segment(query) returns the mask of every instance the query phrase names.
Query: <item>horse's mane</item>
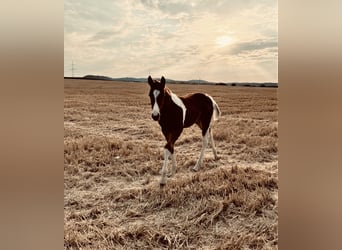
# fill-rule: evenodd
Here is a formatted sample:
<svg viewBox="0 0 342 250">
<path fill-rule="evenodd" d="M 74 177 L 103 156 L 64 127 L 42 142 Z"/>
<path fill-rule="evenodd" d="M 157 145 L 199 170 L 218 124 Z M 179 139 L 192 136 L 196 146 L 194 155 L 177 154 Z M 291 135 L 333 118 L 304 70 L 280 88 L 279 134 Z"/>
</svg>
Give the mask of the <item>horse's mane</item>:
<svg viewBox="0 0 342 250">
<path fill-rule="evenodd" d="M 164 93 L 170 95 L 171 95 L 172 91 L 167 87 L 164 88 Z"/>
</svg>

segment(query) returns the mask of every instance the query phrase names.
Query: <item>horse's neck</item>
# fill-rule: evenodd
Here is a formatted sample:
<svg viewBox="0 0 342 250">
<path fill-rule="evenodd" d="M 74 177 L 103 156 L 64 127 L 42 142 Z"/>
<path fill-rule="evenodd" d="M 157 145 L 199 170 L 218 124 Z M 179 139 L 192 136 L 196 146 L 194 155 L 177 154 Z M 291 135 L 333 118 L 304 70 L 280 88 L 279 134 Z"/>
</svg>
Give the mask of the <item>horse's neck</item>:
<svg viewBox="0 0 342 250">
<path fill-rule="evenodd" d="M 164 90 L 164 102 L 163 109 L 167 110 L 168 109 L 172 108 L 173 103 L 174 104 L 171 97 L 171 93 L 172 93 L 170 89 L 166 88 Z"/>
</svg>

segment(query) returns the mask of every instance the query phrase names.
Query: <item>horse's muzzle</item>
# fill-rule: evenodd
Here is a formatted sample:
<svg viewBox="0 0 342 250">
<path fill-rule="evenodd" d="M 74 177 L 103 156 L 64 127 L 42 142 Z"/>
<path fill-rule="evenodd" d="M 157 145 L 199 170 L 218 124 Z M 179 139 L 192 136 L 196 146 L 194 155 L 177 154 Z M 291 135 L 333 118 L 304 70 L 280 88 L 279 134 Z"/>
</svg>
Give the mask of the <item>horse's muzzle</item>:
<svg viewBox="0 0 342 250">
<path fill-rule="evenodd" d="M 158 121 L 160 117 L 160 115 L 158 114 L 156 115 L 152 114 L 152 119 L 156 121 Z"/>
</svg>

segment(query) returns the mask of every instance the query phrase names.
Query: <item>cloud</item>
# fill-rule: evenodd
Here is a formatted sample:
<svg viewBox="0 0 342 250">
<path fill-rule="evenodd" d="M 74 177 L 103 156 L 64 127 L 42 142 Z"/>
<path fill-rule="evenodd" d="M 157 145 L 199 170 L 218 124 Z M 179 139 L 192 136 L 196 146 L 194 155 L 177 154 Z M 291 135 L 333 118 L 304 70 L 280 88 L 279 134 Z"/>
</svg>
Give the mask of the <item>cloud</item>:
<svg viewBox="0 0 342 250">
<path fill-rule="evenodd" d="M 115 1 L 104 0 L 99 2 L 87 0 L 65 0 L 64 43 L 65 64 L 69 65 L 72 59 L 77 63 L 80 75 L 85 75 L 91 73 L 112 76 L 144 76 L 150 73 L 162 74 L 170 78 L 184 79 L 193 78 L 200 72 L 210 80 L 221 81 L 231 79 L 231 75 L 243 77 L 249 69 L 248 65 L 254 68 L 258 68 L 258 63 L 264 69 L 260 72 L 276 72 L 271 74 L 265 74 L 265 78 L 272 76 L 272 80 L 276 80 L 277 76 L 276 66 L 277 56 L 277 20 L 276 1 L 241 1 L 225 0 L 211 1 L 157 0 Z M 230 37 L 234 38 L 234 43 L 219 47 L 216 42 L 218 37 Z M 70 68 L 65 66 L 65 75 L 70 75 Z M 254 80 L 262 79 L 261 73 Z M 240 71 L 233 74 L 232 69 Z M 244 64 L 245 67 L 235 66 Z"/>
<path fill-rule="evenodd" d="M 270 48 L 277 48 L 278 46 L 278 42 L 275 40 L 267 40 L 258 39 L 251 41 L 247 42 L 243 42 L 237 43 L 230 49 L 229 50 L 230 54 L 232 54 L 234 55 L 246 52 L 252 51 L 265 49 Z"/>
</svg>

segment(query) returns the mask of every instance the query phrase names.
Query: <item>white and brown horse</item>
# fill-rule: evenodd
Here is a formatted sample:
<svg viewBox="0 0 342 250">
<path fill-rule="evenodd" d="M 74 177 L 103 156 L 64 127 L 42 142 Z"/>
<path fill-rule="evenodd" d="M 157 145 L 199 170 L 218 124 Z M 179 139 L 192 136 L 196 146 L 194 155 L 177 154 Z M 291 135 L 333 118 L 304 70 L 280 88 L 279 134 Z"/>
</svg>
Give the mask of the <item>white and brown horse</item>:
<svg viewBox="0 0 342 250">
<path fill-rule="evenodd" d="M 176 170 L 176 162 L 174 154 L 174 144 L 181 134 L 183 129 L 191 126 L 196 123 L 201 128 L 203 138 L 201 151 L 196 164 L 193 168 L 194 171 L 198 171 L 202 161 L 203 155 L 209 139 L 210 139 L 211 145 L 215 159 L 218 159 L 210 126 L 212 118 L 216 121 L 220 115 L 220 111 L 218 106 L 212 97 L 206 94 L 200 93 L 189 94 L 183 97 L 179 97 L 168 88 L 164 86 L 166 82 L 164 77 L 161 77 L 161 81 L 153 80 L 149 75 L 148 80 L 150 87 L 149 97 L 151 101 L 152 111 L 152 116 L 153 120 L 158 121 L 167 142 L 164 151 L 164 163 L 162 167 L 160 185 L 164 185 L 166 182 L 166 171 L 168 159 L 171 155 L 172 165 L 172 169 L 169 177 L 173 176 Z"/>
</svg>

